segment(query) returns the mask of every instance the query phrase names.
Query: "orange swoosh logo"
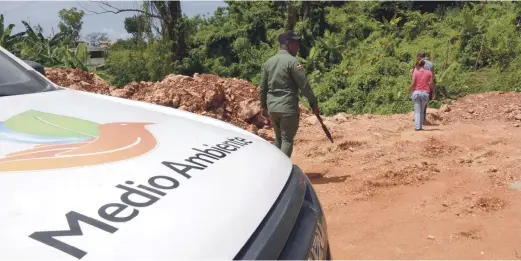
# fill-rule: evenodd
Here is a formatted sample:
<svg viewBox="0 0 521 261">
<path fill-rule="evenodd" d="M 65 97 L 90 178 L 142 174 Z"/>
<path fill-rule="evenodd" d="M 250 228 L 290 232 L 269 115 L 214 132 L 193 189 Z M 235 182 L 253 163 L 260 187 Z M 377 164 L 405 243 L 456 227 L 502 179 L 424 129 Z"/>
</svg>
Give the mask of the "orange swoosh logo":
<svg viewBox="0 0 521 261">
<path fill-rule="evenodd" d="M 30 149 L 8 154 L 0 159 L 0 171 L 21 171 L 42 170 L 66 168 L 88 166 L 124 160 L 140 156 L 150 151 L 156 147 L 157 143 L 156 139 L 145 127 L 148 123 L 113 123 L 103 124 L 98 127 L 99 133 L 99 137 L 87 141 L 68 144 L 52 145 L 38 145 Z"/>
</svg>

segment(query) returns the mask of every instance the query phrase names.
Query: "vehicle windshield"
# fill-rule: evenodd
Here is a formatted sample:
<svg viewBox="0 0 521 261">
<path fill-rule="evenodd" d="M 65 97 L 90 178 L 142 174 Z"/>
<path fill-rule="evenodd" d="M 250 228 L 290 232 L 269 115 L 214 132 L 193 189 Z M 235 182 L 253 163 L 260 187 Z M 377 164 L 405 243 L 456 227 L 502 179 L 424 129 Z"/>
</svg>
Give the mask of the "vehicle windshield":
<svg viewBox="0 0 521 261">
<path fill-rule="evenodd" d="M 4 53 L 0 51 L 0 96 L 8 96 L 44 92 L 57 90 L 53 85 L 46 81 L 36 72 L 28 70 L 19 64 Z"/>
</svg>

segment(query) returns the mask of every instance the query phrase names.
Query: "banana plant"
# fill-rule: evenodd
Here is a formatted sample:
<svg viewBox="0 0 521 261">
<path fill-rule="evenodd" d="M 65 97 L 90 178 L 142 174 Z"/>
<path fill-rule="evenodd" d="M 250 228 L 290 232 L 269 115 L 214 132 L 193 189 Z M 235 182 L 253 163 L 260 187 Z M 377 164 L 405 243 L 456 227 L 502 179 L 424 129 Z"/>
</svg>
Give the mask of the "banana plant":
<svg viewBox="0 0 521 261">
<path fill-rule="evenodd" d="M 22 50 L 22 56 L 31 60 L 36 61 L 46 66 L 53 66 L 61 64 L 66 48 L 62 43 L 64 36 L 61 32 L 49 38 L 43 36 L 41 32 L 36 33 L 30 25 L 27 22 L 23 21 L 22 22 L 26 28 L 26 36 L 24 39 L 24 44 Z"/>
<path fill-rule="evenodd" d="M 76 47 L 76 51 L 73 55 L 68 49 L 65 49 L 63 61 L 67 67 L 75 68 L 79 68 L 87 72 L 89 71 L 88 67 L 85 64 L 88 58 L 88 49 L 86 44 L 82 43 Z"/>
<path fill-rule="evenodd" d="M 15 44 L 21 42 L 22 39 L 25 34 L 25 32 L 21 32 L 13 35 L 11 35 L 13 29 L 15 25 L 14 24 L 10 24 L 6 26 L 4 22 L 4 18 L 3 14 L 0 14 L 0 46 L 1 46 L 11 51 L 15 51 L 14 48 Z"/>
</svg>

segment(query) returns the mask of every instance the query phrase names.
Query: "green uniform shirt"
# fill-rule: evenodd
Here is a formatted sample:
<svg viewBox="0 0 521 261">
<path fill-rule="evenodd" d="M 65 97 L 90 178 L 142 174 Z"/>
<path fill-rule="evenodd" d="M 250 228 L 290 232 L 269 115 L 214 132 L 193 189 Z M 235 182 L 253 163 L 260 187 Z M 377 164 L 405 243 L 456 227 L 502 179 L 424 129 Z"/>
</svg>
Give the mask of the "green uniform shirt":
<svg viewBox="0 0 521 261">
<path fill-rule="evenodd" d="M 267 60 L 262 69 L 259 94 L 259 98 L 262 108 L 267 108 L 269 112 L 288 113 L 299 113 L 299 98 L 298 91 L 301 90 L 302 94 L 307 98 L 312 109 L 317 105 L 316 98 L 306 78 L 305 74 L 297 69 L 299 62 L 295 57 L 285 50 L 279 50 L 277 54 Z"/>
</svg>

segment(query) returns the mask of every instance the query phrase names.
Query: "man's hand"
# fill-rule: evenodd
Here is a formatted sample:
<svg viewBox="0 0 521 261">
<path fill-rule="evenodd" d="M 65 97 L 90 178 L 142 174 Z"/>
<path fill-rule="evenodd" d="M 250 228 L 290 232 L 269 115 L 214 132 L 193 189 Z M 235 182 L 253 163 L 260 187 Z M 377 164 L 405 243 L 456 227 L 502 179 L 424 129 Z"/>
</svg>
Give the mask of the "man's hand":
<svg viewBox="0 0 521 261">
<path fill-rule="evenodd" d="M 319 115 L 320 113 L 319 108 L 318 110 L 318 106 L 316 106 L 313 108 L 313 112 L 315 115 Z"/>
<path fill-rule="evenodd" d="M 436 93 L 433 93 L 432 98 L 431 100 L 435 100 L 436 98 Z"/>
</svg>

